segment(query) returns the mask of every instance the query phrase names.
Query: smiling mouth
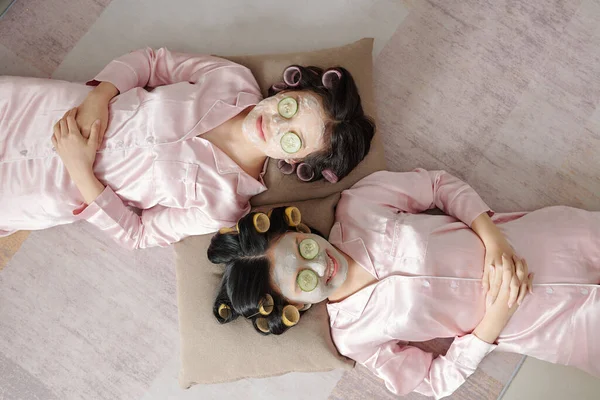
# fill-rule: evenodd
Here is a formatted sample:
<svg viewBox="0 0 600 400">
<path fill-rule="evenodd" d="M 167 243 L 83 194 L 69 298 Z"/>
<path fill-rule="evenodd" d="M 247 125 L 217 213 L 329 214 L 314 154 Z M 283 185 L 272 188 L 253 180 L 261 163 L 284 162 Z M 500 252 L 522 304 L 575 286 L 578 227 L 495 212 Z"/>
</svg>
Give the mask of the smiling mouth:
<svg viewBox="0 0 600 400">
<path fill-rule="evenodd" d="M 263 127 L 263 116 L 261 115 L 257 118 L 256 127 L 260 138 L 264 141 L 266 141 L 266 139 Z"/>
<path fill-rule="evenodd" d="M 339 267 L 337 260 L 333 257 L 327 252 L 326 253 L 329 260 L 328 265 L 327 275 L 328 277 L 326 281 L 326 285 L 330 283 L 330 282 L 336 275 L 338 271 Z"/>
</svg>

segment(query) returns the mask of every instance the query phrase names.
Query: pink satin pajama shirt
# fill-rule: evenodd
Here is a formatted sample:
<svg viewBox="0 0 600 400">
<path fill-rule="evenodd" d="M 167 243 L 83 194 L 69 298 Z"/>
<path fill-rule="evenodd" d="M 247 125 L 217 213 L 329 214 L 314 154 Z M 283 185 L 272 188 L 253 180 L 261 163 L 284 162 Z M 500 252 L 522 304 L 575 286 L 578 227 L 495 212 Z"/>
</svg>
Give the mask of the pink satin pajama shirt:
<svg viewBox="0 0 600 400">
<path fill-rule="evenodd" d="M 483 358 L 493 350 L 521 353 L 554 363 L 574 366 L 600 378 L 600 212 L 590 212 L 567 207 L 551 207 L 527 213 L 494 214 L 470 186 L 447 173 L 418 170 L 409 173 L 377 172 L 363 179 L 343 193 L 336 212 L 336 222 L 330 234 L 330 242 L 348 254 L 376 278 L 377 282 L 339 302 L 328 304 L 332 336 L 339 351 L 367 367 L 384 380 L 388 389 L 397 394 L 406 394 L 413 391 L 438 398 L 450 395 L 474 372 Z M 527 259 L 530 272 L 534 272 L 534 294 L 528 294 L 497 340 L 496 344 L 485 343 L 471 333 L 485 314 L 485 294 L 481 285 L 485 251 L 484 245 L 469 226 L 483 212 L 489 212 L 493 220 L 506 236 L 518 255 Z M 441 337 L 456 337 L 446 355 L 437 358 L 409 344 Z M 437 206 L 449 216 L 420 213 Z"/>
<path fill-rule="evenodd" d="M 11 77 L 0 77 L 0 236 L 6 236 L 17 230 L 36 230 L 86 219 L 129 249 L 168 245 L 190 235 L 211 233 L 223 226 L 233 226 L 239 218 L 249 211 L 249 198 L 266 190 L 264 184 L 247 174 L 224 153 L 200 136 L 227 121 L 248 107 L 262 101 L 260 89 L 250 70 L 245 67 L 217 57 L 172 53 L 165 49 L 156 50 L 145 49 L 128 54 L 113 61 L 91 83 L 105 81 L 113 83 L 121 93 L 110 102 L 108 127 L 94 166 L 94 171 L 98 179 L 107 186 L 103 193 L 87 207 L 51 144 L 52 127 L 66 111 L 80 104 L 92 88 L 87 85 L 54 80 Z M 144 210 L 139 217 L 129 206 Z"/>
</svg>

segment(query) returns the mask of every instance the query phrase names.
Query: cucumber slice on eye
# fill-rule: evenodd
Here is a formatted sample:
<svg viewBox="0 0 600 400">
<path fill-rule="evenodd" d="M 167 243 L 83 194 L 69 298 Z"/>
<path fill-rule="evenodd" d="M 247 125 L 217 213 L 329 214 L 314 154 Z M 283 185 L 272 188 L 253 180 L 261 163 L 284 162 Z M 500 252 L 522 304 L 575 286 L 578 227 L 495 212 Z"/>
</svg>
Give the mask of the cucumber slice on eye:
<svg viewBox="0 0 600 400">
<path fill-rule="evenodd" d="M 299 273 L 297 278 L 297 282 L 301 290 L 305 292 L 309 292 L 313 290 L 317 287 L 318 281 L 318 276 L 313 270 L 307 269 Z"/>
<path fill-rule="evenodd" d="M 291 118 L 297 113 L 298 109 L 298 103 L 293 97 L 287 97 L 283 99 L 278 103 L 278 111 L 281 116 L 287 119 Z"/>
<path fill-rule="evenodd" d="M 282 148 L 285 152 L 289 154 L 293 154 L 299 151 L 302 145 L 302 142 L 299 136 L 293 132 L 286 132 L 282 137 L 280 143 Z"/>
<path fill-rule="evenodd" d="M 319 246 L 315 240 L 308 238 L 310 239 L 305 239 L 300 242 L 299 246 L 299 250 L 300 254 L 304 259 L 311 260 L 315 258 L 318 254 L 319 250 Z"/>
</svg>

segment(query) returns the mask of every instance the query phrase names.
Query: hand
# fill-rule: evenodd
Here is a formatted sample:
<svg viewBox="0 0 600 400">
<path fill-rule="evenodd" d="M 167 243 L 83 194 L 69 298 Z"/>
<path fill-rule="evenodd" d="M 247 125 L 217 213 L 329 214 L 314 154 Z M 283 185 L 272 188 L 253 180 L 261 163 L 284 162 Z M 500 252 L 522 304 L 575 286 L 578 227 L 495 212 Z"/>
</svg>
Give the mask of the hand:
<svg viewBox="0 0 600 400">
<path fill-rule="evenodd" d="M 96 156 L 96 152 L 99 146 L 98 141 L 101 122 L 97 120 L 91 124 L 91 130 L 89 138 L 83 137 L 76 123 L 77 107 L 68 111 L 58 123 L 54 126 L 54 134 L 52 137 L 52 142 L 57 152 L 61 158 L 72 179 L 76 180 L 76 177 L 91 173 L 93 174 L 93 166 Z"/>
<path fill-rule="evenodd" d="M 516 256 L 512 247 L 502 234 L 495 234 L 484 243 L 486 247 L 486 251 L 484 263 L 484 272 L 482 280 L 482 286 L 487 293 L 486 300 L 486 305 L 491 305 L 496 301 L 500 288 L 500 283 L 493 284 L 494 281 L 490 273 L 494 268 L 503 265 L 502 257 L 505 255 L 510 258 L 516 263 Z M 517 269 L 516 274 L 513 275 L 510 285 L 510 294 L 508 302 L 510 308 L 517 298 L 521 284 L 527 279 L 528 275 L 527 265 L 523 260 L 522 266 L 522 270 Z"/>
<path fill-rule="evenodd" d="M 81 131 L 82 136 L 85 138 L 89 138 L 91 132 L 92 124 L 99 119 L 100 122 L 97 142 L 99 148 L 102 143 L 108 122 L 109 112 L 109 101 L 105 97 L 94 95 L 92 91 L 81 104 L 77 107 L 77 113 L 76 122 Z"/>
<path fill-rule="evenodd" d="M 100 120 L 98 140 L 98 148 L 102 144 L 108 123 L 109 115 L 109 104 L 112 98 L 116 96 L 119 92 L 117 88 L 112 84 L 108 82 L 102 82 L 92 90 L 78 107 L 76 121 L 81 133 L 84 138 L 89 138 L 91 131 L 92 125 L 96 120 Z M 54 128 L 58 127 L 59 122 L 57 122 Z"/>
<path fill-rule="evenodd" d="M 499 283 L 500 289 L 498 295 L 498 301 L 491 305 L 486 307 L 486 312 L 483 319 L 473 332 L 479 338 L 489 343 L 494 343 L 508 322 L 510 318 L 516 311 L 522 302 L 532 282 L 533 274 L 529 274 L 519 287 L 517 301 L 508 307 L 508 302 L 511 295 L 511 285 L 516 271 L 525 269 L 524 260 L 519 259 L 510 257 L 503 255 L 502 260 L 502 267 L 492 267 L 491 273 L 495 285 Z"/>
</svg>

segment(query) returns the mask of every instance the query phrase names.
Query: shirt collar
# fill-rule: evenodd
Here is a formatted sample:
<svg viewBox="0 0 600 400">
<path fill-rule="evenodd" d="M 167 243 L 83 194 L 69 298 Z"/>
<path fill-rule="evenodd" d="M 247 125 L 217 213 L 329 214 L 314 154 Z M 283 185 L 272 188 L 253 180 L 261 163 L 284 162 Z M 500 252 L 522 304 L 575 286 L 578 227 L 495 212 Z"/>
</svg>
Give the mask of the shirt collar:
<svg viewBox="0 0 600 400">
<path fill-rule="evenodd" d="M 341 222 L 336 222 L 331 229 L 328 241 L 348 255 L 378 280 L 378 276 L 374 267 L 370 256 L 362 238 L 358 237 L 351 240 L 344 240 L 343 228 Z"/>
<path fill-rule="evenodd" d="M 238 174 L 238 182 L 236 192 L 241 195 L 254 196 L 267 190 L 267 187 L 264 181 L 264 178 L 269 160 L 267 157 L 257 180 L 246 172 L 226 154 L 221 150 L 209 142 L 210 145 L 213 151 L 217 172 L 222 175 L 229 174 Z"/>
<path fill-rule="evenodd" d="M 329 242 L 351 257 L 355 261 L 377 279 L 379 279 L 363 240 L 359 237 L 345 242 L 341 222 L 336 222 L 330 231 Z M 353 294 L 345 299 L 338 302 L 327 303 L 327 307 L 330 319 L 332 327 L 338 314 L 341 310 L 344 314 L 348 314 L 355 318 L 360 318 L 374 291 L 379 282 L 375 282 Z"/>
</svg>

